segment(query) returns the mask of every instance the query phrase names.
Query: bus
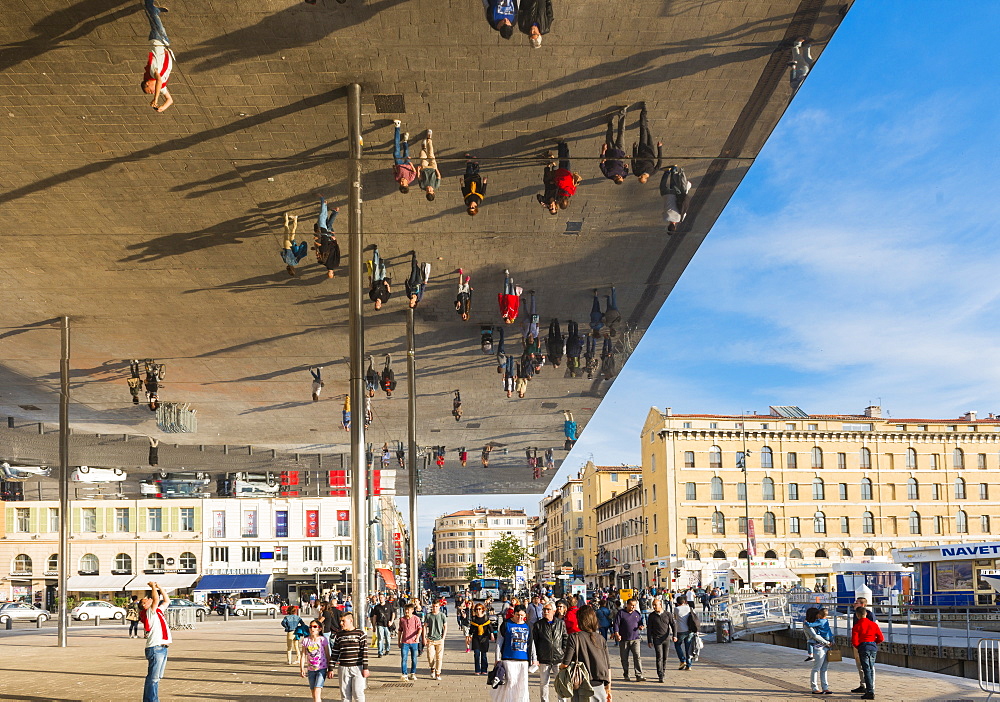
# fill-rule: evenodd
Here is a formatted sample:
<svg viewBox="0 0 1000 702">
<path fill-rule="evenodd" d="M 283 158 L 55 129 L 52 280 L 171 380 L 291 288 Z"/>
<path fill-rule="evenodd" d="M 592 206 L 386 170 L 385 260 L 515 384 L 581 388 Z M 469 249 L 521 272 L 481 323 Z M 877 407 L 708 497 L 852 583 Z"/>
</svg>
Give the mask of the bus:
<svg viewBox="0 0 1000 702">
<path fill-rule="evenodd" d="M 501 581 L 496 578 L 484 578 L 471 581 L 469 587 L 473 600 L 485 600 L 488 596 L 496 600 L 500 600 L 501 590 Z"/>
</svg>

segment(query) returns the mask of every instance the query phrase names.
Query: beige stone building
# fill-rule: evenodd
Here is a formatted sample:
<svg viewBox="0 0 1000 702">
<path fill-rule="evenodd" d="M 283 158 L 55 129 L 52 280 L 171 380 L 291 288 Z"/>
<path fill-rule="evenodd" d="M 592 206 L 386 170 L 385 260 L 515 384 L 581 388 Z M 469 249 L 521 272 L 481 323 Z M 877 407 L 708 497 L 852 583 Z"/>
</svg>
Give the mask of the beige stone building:
<svg viewBox="0 0 1000 702">
<path fill-rule="evenodd" d="M 597 505 L 594 510 L 597 527 L 597 549 L 596 556 L 597 572 L 594 584 L 598 587 L 641 588 L 649 586 L 645 564 L 646 519 L 644 512 L 643 486 L 641 481 L 629 481 L 629 486 L 609 499 Z"/>
<path fill-rule="evenodd" d="M 977 418 L 975 411 L 954 419 L 900 419 L 883 417 L 879 407 L 869 407 L 861 414 L 810 415 L 796 407 L 771 407 L 768 414 L 741 415 L 675 414 L 652 408 L 641 433 L 645 508 L 649 530 L 646 542 L 647 578 L 669 588 L 674 567 L 680 569 L 680 586 L 694 582 L 709 583 L 732 567 L 745 572 L 748 522 L 755 536 L 754 565 L 788 567 L 805 586 L 831 584 L 833 562 L 890 561 L 892 548 L 931 545 L 943 541 L 994 541 L 1000 529 L 1000 417 Z"/>
<path fill-rule="evenodd" d="M 478 507 L 474 509 L 461 510 L 441 516 L 435 520 L 434 535 L 434 544 L 437 566 L 436 584 L 464 590 L 470 581 L 466 576 L 470 565 L 484 564 L 485 557 L 494 542 L 503 535 L 509 533 L 517 537 L 522 546 L 530 552 L 535 549 L 532 534 L 534 527 L 523 509 L 490 509 Z M 532 562 L 530 558 L 525 565 L 525 576 L 527 583 L 533 579 Z"/>
<path fill-rule="evenodd" d="M 597 561 L 598 543 L 596 506 L 635 485 L 642 479 L 642 466 L 599 466 L 588 460 L 578 475 L 582 487 L 583 509 L 584 576 L 587 583 L 593 585 L 597 583 L 598 571 Z"/>
<path fill-rule="evenodd" d="M 544 561 L 541 566 L 542 583 L 554 587 L 559 581 L 583 576 L 586 564 L 585 513 L 582 479 L 579 475 L 567 480 L 563 485 L 546 496 L 540 503 L 540 519 L 543 525 L 541 532 L 544 537 Z"/>
</svg>

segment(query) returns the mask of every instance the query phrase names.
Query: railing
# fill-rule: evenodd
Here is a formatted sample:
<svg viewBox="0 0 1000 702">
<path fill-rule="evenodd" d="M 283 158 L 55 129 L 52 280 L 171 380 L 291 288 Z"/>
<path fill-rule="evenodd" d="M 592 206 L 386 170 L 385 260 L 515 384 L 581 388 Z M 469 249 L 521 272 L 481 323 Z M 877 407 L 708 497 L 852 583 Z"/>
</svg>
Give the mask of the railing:
<svg viewBox="0 0 1000 702">
<path fill-rule="evenodd" d="M 706 619 L 711 622 L 726 619 L 730 621 L 734 639 L 747 634 L 779 630 L 792 626 L 792 618 L 787 597 L 783 595 L 767 594 L 744 594 L 740 593 L 729 597 L 712 600 Z"/>
<path fill-rule="evenodd" d="M 980 689 L 988 693 L 987 702 L 995 694 L 1000 694 L 1000 639 L 981 639 L 977 646 L 977 656 L 978 680 Z"/>
</svg>

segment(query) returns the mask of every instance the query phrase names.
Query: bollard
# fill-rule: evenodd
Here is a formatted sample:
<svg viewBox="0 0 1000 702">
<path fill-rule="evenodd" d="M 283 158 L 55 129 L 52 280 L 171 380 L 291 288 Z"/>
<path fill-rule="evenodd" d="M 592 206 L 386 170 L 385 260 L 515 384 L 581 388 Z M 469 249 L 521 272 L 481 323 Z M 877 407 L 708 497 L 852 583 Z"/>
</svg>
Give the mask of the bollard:
<svg viewBox="0 0 1000 702">
<path fill-rule="evenodd" d="M 204 621 L 204 618 L 205 614 L 204 610 L 198 609 L 195 614 L 197 620 L 200 622 Z"/>
<path fill-rule="evenodd" d="M 36 628 L 38 629 L 42 628 L 43 618 L 39 617 L 35 620 L 36 624 Z"/>
<path fill-rule="evenodd" d="M 229 618 L 229 611 L 228 607 L 227 607 L 223 609 L 223 615 L 224 621 L 228 622 Z"/>
<path fill-rule="evenodd" d="M 95 627 L 99 626 L 100 624 L 100 615 L 98 615 L 94 617 L 94 623 Z"/>
<path fill-rule="evenodd" d="M 5 630 L 12 630 L 12 617 L 8 617 L 5 619 L 4 626 Z"/>
<path fill-rule="evenodd" d="M 253 619 L 253 612 L 252 610 L 248 610 L 247 613 L 248 618 L 251 622 Z"/>
<path fill-rule="evenodd" d="M 277 619 L 277 610 L 271 610 L 271 619 L 273 620 Z"/>
</svg>

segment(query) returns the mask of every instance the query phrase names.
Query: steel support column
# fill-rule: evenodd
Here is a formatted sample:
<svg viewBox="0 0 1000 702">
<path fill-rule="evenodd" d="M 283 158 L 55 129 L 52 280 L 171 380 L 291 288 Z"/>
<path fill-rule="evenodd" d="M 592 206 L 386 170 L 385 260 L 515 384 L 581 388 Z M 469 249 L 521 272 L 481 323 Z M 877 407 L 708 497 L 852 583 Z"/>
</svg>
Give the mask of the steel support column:
<svg viewBox="0 0 1000 702">
<path fill-rule="evenodd" d="M 367 472 L 365 447 L 363 362 L 364 358 L 364 331 L 362 313 L 363 269 L 362 184 L 361 88 L 359 84 L 349 84 L 348 89 L 348 130 L 350 160 L 348 218 L 349 248 L 349 287 L 350 395 L 354 416 L 351 426 L 351 495 L 353 519 L 352 577 L 353 581 L 352 593 L 355 611 L 363 614 L 367 605 L 369 564 L 368 560 L 367 487 Z M 364 627 L 363 617 L 356 623 Z"/>
<path fill-rule="evenodd" d="M 67 647 L 68 603 L 67 579 L 70 568 L 69 540 L 70 520 L 69 479 L 69 406 L 70 394 L 69 381 L 70 329 L 69 318 L 65 316 L 61 318 L 60 400 L 59 407 L 59 537 L 58 560 L 58 620 L 57 625 L 58 647 Z"/>
<path fill-rule="evenodd" d="M 414 328 L 414 308 L 407 308 L 407 387 L 408 403 L 407 426 L 408 448 L 409 520 L 410 533 L 409 548 L 409 580 L 411 596 L 420 597 L 420 565 L 418 561 L 418 535 L 417 512 L 418 486 L 416 430 L 416 392 L 415 369 Z"/>
</svg>

